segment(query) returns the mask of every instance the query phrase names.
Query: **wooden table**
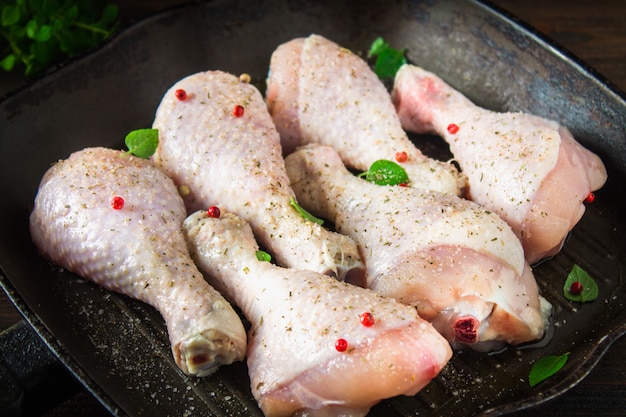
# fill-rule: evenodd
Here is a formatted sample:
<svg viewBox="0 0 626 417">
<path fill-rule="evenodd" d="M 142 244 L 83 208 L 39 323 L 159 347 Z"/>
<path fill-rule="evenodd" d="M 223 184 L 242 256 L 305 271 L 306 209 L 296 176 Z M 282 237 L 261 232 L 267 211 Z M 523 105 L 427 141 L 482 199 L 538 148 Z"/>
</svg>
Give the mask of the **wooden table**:
<svg viewBox="0 0 626 417">
<path fill-rule="evenodd" d="M 616 0 L 570 0 L 566 2 L 559 0 L 492 0 L 492 3 L 534 27 L 580 58 L 622 90 L 626 92 L 626 1 Z M 581 383 L 562 396 L 539 407 L 513 414 L 519 417 L 567 416 L 571 417 L 595 415 L 600 416 L 626 416 L 626 362 L 623 357 L 626 350 L 626 336 L 614 343 L 598 365 Z M 104 416 L 109 415 L 87 391 L 79 391 L 77 395 L 49 412 L 44 416 Z M 121 1 L 113 2 L 121 5 L 122 17 L 127 20 L 136 19 L 182 1 L 172 0 L 157 0 Z M 4 294 L 0 292 L 0 332 L 19 321 L 21 317 Z M 6 88 L 7 81 L 2 79 L 2 87 Z"/>
</svg>

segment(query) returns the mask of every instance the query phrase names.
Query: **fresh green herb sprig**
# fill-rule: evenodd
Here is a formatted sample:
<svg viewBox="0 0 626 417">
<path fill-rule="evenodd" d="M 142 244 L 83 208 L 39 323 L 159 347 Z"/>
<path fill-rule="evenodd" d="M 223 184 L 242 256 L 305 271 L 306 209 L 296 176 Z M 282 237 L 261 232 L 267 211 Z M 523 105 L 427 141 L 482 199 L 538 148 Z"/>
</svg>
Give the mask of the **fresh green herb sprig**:
<svg viewBox="0 0 626 417">
<path fill-rule="evenodd" d="M 378 37 L 372 44 L 368 53 L 369 57 L 376 57 L 374 68 L 375 73 L 382 79 L 387 78 L 393 78 L 401 66 L 407 63 L 405 55 L 407 49 L 399 50 L 392 48 L 382 37 Z"/>
<path fill-rule="evenodd" d="M 262 250 L 257 250 L 256 253 L 256 257 L 258 261 L 265 262 L 271 262 L 272 259 L 270 254 Z"/>
<path fill-rule="evenodd" d="M 118 26 L 118 7 L 112 4 L 106 5 L 100 0 L 3 0 L 0 4 L 0 67 L 6 71 L 16 71 L 22 67 L 25 75 L 35 74 L 66 57 L 73 57 L 95 47 L 111 35 Z"/>
<path fill-rule="evenodd" d="M 358 177 L 364 177 L 367 181 L 372 182 L 378 185 L 394 185 L 407 184 L 409 180 L 406 170 L 398 164 L 389 160 L 377 160 L 371 164 L 369 170 L 361 173 Z"/>
<path fill-rule="evenodd" d="M 125 138 L 125 143 L 128 149 L 127 153 L 132 154 L 138 157 L 148 159 L 154 154 L 158 145 L 158 129 L 153 129 L 148 128 L 144 129 L 138 129 L 128 133 Z"/>
<path fill-rule="evenodd" d="M 305 219 L 321 225 L 324 223 L 324 220 L 316 217 L 311 214 L 298 204 L 294 198 L 290 198 L 290 205 Z"/>
<path fill-rule="evenodd" d="M 564 366 L 568 359 L 569 352 L 559 356 L 554 356 L 552 355 L 544 357 L 535 362 L 531 369 L 529 376 L 529 383 L 530 387 L 533 387 L 556 373 Z"/>
</svg>

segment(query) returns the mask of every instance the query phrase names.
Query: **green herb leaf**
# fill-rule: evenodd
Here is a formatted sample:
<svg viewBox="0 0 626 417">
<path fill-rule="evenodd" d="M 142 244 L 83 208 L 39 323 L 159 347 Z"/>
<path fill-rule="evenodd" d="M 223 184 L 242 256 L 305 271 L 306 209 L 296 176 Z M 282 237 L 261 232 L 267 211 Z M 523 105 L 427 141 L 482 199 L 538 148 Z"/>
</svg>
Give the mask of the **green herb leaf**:
<svg viewBox="0 0 626 417">
<path fill-rule="evenodd" d="M 540 359 L 532 366 L 529 376 L 529 385 L 533 387 L 556 373 L 564 366 L 567 361 L 569 352 L 559 356 L 547 356 Z"/>
<path fill-rule="evenodd" d="M 51 39 L 52 33 L 52 27 L 49 25 L 44 25 L 39 28 L 34 37 L 35 40 L 41 42 L 45 42 Z"/>
<path fill-rule="evenodd" d="M 32 39 L 36 37 L 35 36 L 38 30 L 38 25 L 36 21 L 34 20 L 30 20 L 26 25 L 26 33 L 28 37 Z"/>
<path fill-rule="evenodd" d="M 108 4 L 104 9 L 102 13 L 101 19 L 99 23 L 105 26 L 111 24 L 116 24 L 116 20 L 119 13 L 119 6 L 112 4 Z"/>
<path fill-rule="evenodd" d="M 19 22 L 20 18 L 20 11 L 18 5 L 4 5 L 1 12 L 0 17 L 0 21 L 1 25 L 5 27 L 9 27 Z"/>
<path fill-rule="evenodd" d="M 256 253 L 257 260 L 266 262 L 270 262 L 271 260 L 271 256 L 270 254 L 266 252 L 261 250 L 257 250 Z"/>
<path fill-rule="evenodd" d="M 7 71 L 15 70 L 19 67 L 23 69 L 26 75 L 38 72 L 66 57 L 72 57 L 95 47 L 111 35 L 118 26 L 118 7 L 114 5 L 105 6 L 101 1 L 51 0 L 3 0 L 0 5 L 0 52 L 4 57 L 11 56 L 15 57 L 2 63 L 2 68 Z"/>
<path fill-rule="evenodd" d="M 129 153 L 141 158 L 150 158 L 154 153 L 158 145 L 158 129 L 139 129 L 130 132 L 125 139 L 125 143 L 128 149 L 128 153 Z"/>
<path fill-rule="evenodd" d="M 318 218 L 314 216 L 308 212 L 297 203 L 294 198 L 291 198 L 290 201 L 291 206 L 293 206 L 300 215 L 305 219 L 321 225 L 324 223 L 324 220 Z"/>
<path fill-rule="evenodd" d="M 31 51 L 33 59 L 31 62 L 35 65 L 35 63 L 44 64 L 52 59 L 54 55 L 57 51 L 55 45 L 48 42 L 36 42 L 31 45 Z"/>
<path fill-rule="evenodd" d="M 14 66 L 15 64 L 16 58 L 14 54 L 9 54 L 0 61 L 0 67 L 6 71 L 10 71 Z"/>
<path fill-rule="evenodd" d="M 359 174 L 360 177 L 364 177 L 367 181 L 372 182 L 378 185 L 392 185 L 407 184 L 409 180 L 406 170 L 398 164 L 389 160 L 377 160 L 371 165 L 369 170 Z"/>
<path fill-rule="evenodd" d="M 563 289 L 564 295 L 568 300 L 578 302 L 589 302 L 595 300 L 598 296 L 598 286 L 594 279 L 583 269 L 579 265 L 574 264 L 565 282 Z M 572 284 L 579 281 L 583 288 L 579 294 L 575 294 L 571 292 Z"/>
<path fill-rule="evenodd" d="M 373 57 L 379 55 L 381 51 L 387 47 L 388 47 L 388 45 L 384 40 L 382 37 L 377 37 L 374 41 L 370 47 L 368 54 L 369 57 Z"/>
<path fill-rule="evenodd" d="M 73 21 L 79 18 L 79 11 L 78 6 L 74 5 L 65 11 L 64 15 L 64 19 L 67 21 Z"/>
<path fill-rule="evenodd" d="M 372 44 L 370 48 L 369 55 L 371 57 L 376 57 L 374 69 L 379 78 L 393 78 L 401 66 L 407 63 L 405 55 L 407 49 L 399 50 L 392 48 L 382 37 L 378 37 Z"/>
</svg>

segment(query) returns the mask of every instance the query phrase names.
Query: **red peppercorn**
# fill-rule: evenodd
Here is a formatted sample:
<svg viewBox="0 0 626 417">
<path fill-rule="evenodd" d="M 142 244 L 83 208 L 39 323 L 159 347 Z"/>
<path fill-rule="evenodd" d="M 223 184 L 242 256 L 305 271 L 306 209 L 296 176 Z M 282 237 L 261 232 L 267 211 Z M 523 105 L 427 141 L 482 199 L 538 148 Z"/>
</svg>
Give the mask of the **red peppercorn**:
<svg viewBox="0 0 626 417">
<path fill-rule="evenodd" d="M 584 288 L 581 282 L 577 281 L 576 281 L 572 283 L 570 287 L 570 293 L 574 295 L 578 295 L 581 294 Z"/>
<path fill-rule="evenodd" d="M 406 162 L 408 158 L 408 154 L 405 152 L 403 151 L 395 153 L 395 157 L 397 162 L 402 163 Z"/>
<path fill-rule="evenodd" d="M 348 342 L 345 339 L 341 338 L 335 342 L 335 349 L 340 352 L 342 352 L 346 351 L 348 346 Z"/>
<path fill-rule="evenodd" d="M 120 210 L 124 207 L 124 203 L 125 203 L 123 198 L 119 196 L 114 196 L 111 201 L 111 207 L 115 210 Z"/>
<path fill-rule="evenodd" d="M 220 209 L 216 206 L 212 206 L 208 208 L 207 213 L 209 217 L 215 218 L 219 218 L 221 214 L 221 213 Z"/>
<path fill-rule="evenodd" d="M 451 134 L 456 134 L 459 130 L 459 126 L 453 123 L 447 126 L 447 131 Z"/>
<path fill-rule="evenodd" d="M 364 312 L 359 316 L 361 324 L 365 326 L 366 327 L 370 327 L 374 325 L 375 324 L 375 320 L 373 314 L 369 312 Z"/>
<path fill-rule="evenodd" d="M 595 194 L 592 192 L 590 192 L 587 196 L 584 201 L 586 203 L 592 203 L 595 199 Z"/>
<path fill-rule="evenodd" d="M 187 94 L 185 90 L 183 89 L 178 89 L 175 91 L 175 95 L 178 100 L 183 101 L 187 98 Z"/>
<path fill-rule="evenodd" d="M 238 118 L 243 116 L 244 114 L 244 107 L 240 105 L 236 105 L 233 109 L 233 116 L 238 117 Z"/>
</svg>

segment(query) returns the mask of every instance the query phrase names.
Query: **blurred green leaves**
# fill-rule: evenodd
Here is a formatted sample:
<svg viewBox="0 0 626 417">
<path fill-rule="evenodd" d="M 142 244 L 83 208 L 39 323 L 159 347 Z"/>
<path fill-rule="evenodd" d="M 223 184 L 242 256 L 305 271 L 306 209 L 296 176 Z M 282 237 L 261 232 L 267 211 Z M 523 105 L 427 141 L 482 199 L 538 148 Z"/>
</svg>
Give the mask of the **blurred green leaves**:
<svg viewBox="0 0 626 417">
<path fill-rule="evenodd" d="M 0 67 L 6 71 L 23 71 L 25 75 L 34 74 L 65 58 L 76 56 L 97 46 L 112 34 L 119 24 L 117 6 L 96 0 L 0 0 Z"/>
</svg>

